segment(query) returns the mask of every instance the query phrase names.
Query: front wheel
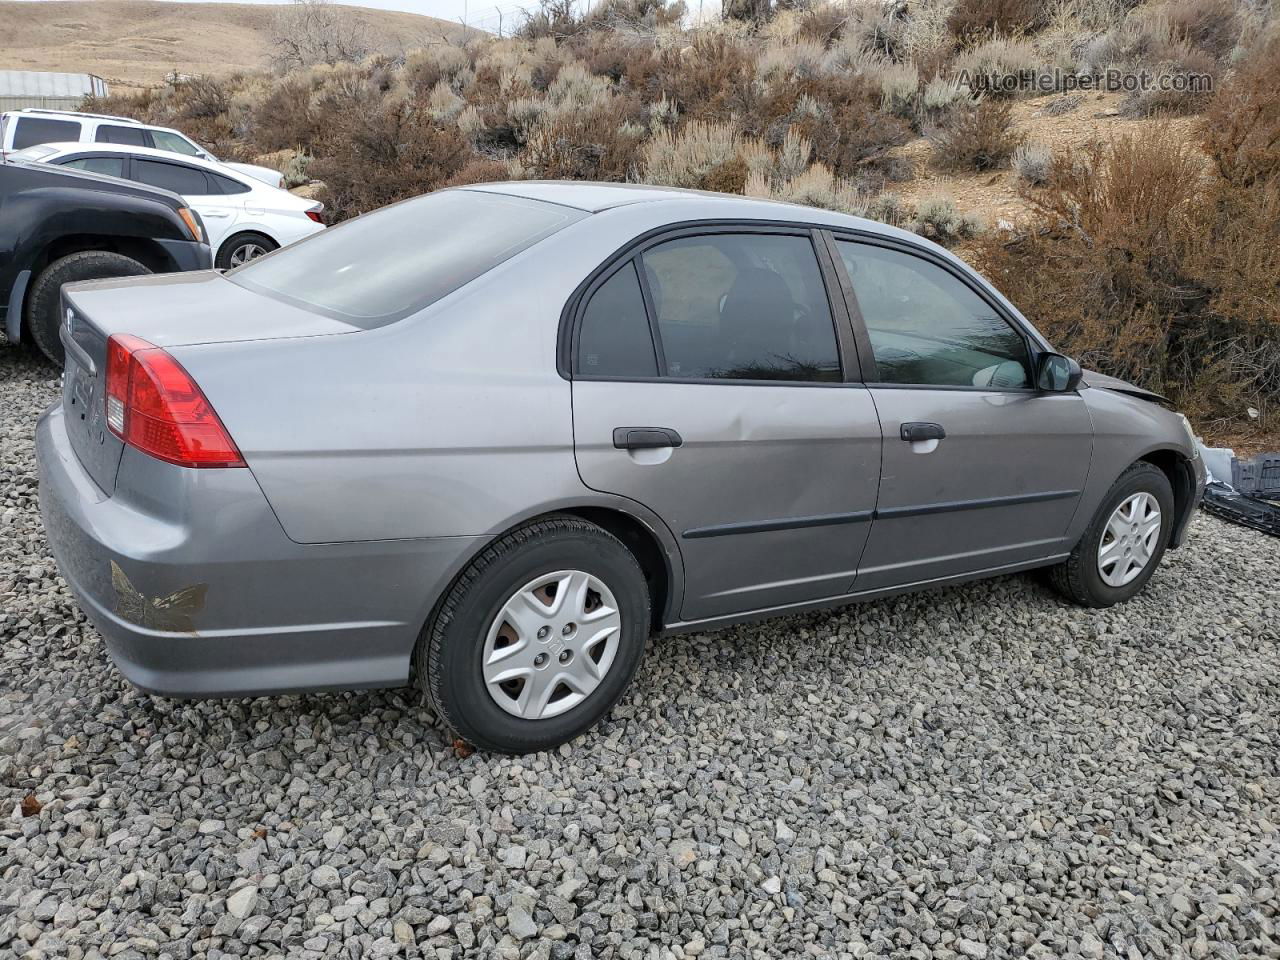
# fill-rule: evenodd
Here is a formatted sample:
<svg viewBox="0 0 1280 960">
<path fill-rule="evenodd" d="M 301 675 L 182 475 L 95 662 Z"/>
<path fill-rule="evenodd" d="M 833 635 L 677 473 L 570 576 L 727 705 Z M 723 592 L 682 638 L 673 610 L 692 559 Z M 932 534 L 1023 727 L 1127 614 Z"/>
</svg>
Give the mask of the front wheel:
<svg viewBox="0 0 1280 960">
<path fill-rule="evenodd" d="M 60 295 L 63 284 L 77 281 L 138 276 L 152 273 L 146 265 L 129 257 L 110 251 L 91 250 L 70 254 L 51 263 L 39 274 L 31 287 L 26 306 L 26 328 L 35 344 L 46 357 L 61 367 L 65 360 L 65 350 L 59 335 L 62 320 Z"/>
<path fill-rule="evenodd" d="M 217 254 L 215 266 L 224 270 L 234 268 L 275 250 L 279 246 L 270 238 L 260 233 L 246 232 L 232 237 L 222 245 Z"/>
<path fill-rule="evenodd" d="M 1169 480 L 1161 470 L 1152 464 L 1141 461 L 1129 467 L 1114 484 L 1079 542 L 1067 560 L 1049 570 L 1050 582 L 1060 594 L 1084 606 L 1100 608 L 1128 600 L 1142 590 L 1160 562 L 1168 543 L 1174 520 L 1174 498 Z"/>
<path fill-rule="evenodd" d="M 453 584 L 419 641 L 415 654 L 415 676 L 440 718 L 465 740 L 486 750 L 519 754 L 549 749 L 574 738 L 594 726 L 620 698 L 639 668 L 649 631 L 650 601 L 645 578 L 633 554 L 619 541 L 600 527 L 572 517 L 554 517 L 537 521 L 508 534 L 486 549 Z"/>
</svg>

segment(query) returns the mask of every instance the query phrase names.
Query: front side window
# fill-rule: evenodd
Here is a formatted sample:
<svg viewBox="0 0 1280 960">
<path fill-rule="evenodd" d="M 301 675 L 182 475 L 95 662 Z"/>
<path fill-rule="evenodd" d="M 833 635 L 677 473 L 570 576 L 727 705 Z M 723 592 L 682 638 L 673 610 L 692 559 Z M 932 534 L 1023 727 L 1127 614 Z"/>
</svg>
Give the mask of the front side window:
<svg viewBox="0 0 1280 960">
<path fill-rule="evenodd" d="M 132 166 L 132 179 L 153 186 L 159 187 L 183 195 L 203 195 L 211 193 L 204 171 L 179 164 L 143 159 L 135 156 Z"/>
<path fill-rule="evenodd" d="M 106 124 L 98 126 L 95 138 L 96 142 L 109 143 L 137 146 L 147 146 L 145 132 L 141 127 Z"/>
<path fill-rule="evenodd" d="M 59 165 L 115 177 L 124 177 L 124 158 L 117 156 L 100 156 L 96 157 L 80 157 L 61 162 Z"/>
<path fill-rule="evenodd" d="M 635 264 L 629 260 L 592 294 L 583 312 L 579 331 L 577 372 L 586 376 L 650 378 L 658 374 L 651 332 Z"/>
<path fill-rule="evenodd" d="M 653 246 L 640 258 L 648 280 L 666 367 L 664 375 L 677 378 L 806 381 L 840 381 L 841 371 L 834 327 L 816 255 L 808 236 L 752 234 L 724 234 L 680 238 Z"/>
<path fill-rule="evenodd" d="M 227 278 L 246 287 L 365 328 L 394 322 L 422 309 L 588 214 L 560 205 L 483 191 L 459 189 L 442 191 L 399 203 L 350 220 L 233 270 Z"/>
<path fill-rule="evenodd" d="M 201 152 L 197 146 L 185 138 L 168 131 L 152 129 L 151 134 L 155 148 L 169 152 L 192 156 L 199 156 Z"/>
<path fill-rule="evenodd" d="M 30 116 L 22 116 L 17 119 L 14 135 L 13 149 L 18 150 L 31 146 L 47 143 L 79 141 L 81 129 L 80 122 Z"/>
<path fill-rule="evenodd" d="M 869 335 L 880 382 L 918 385 L 1005 388 L 1024 388 L 1030 386 L 1027 346 L 1023 336 L 998 315 L 992 306 L 954 275 L 940 267 L 910 253 L 840 239 L 837 244 Z"/>
</svg>

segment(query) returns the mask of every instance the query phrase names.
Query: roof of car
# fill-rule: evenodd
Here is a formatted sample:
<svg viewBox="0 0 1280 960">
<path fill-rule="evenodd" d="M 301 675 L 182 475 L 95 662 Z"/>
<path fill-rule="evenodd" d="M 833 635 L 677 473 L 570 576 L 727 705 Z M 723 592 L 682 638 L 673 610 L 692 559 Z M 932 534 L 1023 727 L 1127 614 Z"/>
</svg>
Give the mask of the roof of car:
<svg viewBox="0 0 1280 960">
<path fill-rule="evenodd" d="M 72 152 L 129 154 L 149 158 L 182 163 L 221 174 L 252 185 L 257 182 L 245 174 L 230 168 L 219 162 L 207 161 L 202 158 L 138 145 L 83 141 L 77 142 L 70 141 L 38 145 L 54 148 L 60 153 Z"/>
<path fill-rule="evenodd" d="M 620 207 L 638 204 L 705 201 L 708 216 L 714 206 L 717 215 L 733 218 L 803 222 L 849 228 L 907 238 L 916 243 L 933 248 L 931 241 L 886 224 L 835 211 L 778 200 L 681 188 L 634 184 L 563 181 L 510 181 L 469 185 L 453 189 L 478 190 L 567 206 L 593 214 Z"/>
</svg>

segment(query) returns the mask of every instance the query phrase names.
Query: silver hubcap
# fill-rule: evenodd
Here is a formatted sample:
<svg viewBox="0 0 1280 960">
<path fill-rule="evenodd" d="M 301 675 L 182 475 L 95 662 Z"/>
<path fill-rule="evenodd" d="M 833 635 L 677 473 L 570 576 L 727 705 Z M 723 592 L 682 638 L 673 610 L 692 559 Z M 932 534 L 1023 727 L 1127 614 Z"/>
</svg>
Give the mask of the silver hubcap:
<svg viewBox="0 0 1280 960">
<path fill-rule="evenodd" d="M 234 267 L 261 256 L 267 252 L 264 247 L 256 243 L 249 242 L 237 246 L 232 252 L 230 258 L 230 264 Z"/>
<path fill-rule="evenodd" d="M 505 711 L 522 719 L 537 720 L 562 714 L 585 700 L 600 684 L 616 659 L 622 624 L 617 604 L 609 588 L 599 579 L 581 571 L 569 570 L 543 575 L 523 586 L 508 599 L 487 631 L 483 656 L 483 677 L 490 696 Z"/>
<path fill-rule="evenodd" d="M 1119 504 L 1108 519 L 1098 551 L 1098 570 L 1104 582 L 1113 587 L 1121 587 L 1133 581 L 1145 569 L 1156 549 L 1161 529 L 1161 511 L 1157 500 L 1150 493 L 1140 492 L 1132 495 Z"/>
</svg>

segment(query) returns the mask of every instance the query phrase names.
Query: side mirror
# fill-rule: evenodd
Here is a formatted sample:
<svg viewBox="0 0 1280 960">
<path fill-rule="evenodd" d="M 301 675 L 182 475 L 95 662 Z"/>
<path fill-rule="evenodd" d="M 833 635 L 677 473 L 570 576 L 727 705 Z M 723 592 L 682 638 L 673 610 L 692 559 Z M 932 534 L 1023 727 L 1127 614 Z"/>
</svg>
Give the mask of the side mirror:
<svg viewBox="0 0 1280 960">
<path fill-rule="evenodd" d="M 1036 388 L 1044 392 L 1071 392 L 1078 388 L 1083 376 L 1082 369 L 1075 360 L 1056 353 L 1042 353 L 1038 359 L 1036 377 Z"/>
</svg>

